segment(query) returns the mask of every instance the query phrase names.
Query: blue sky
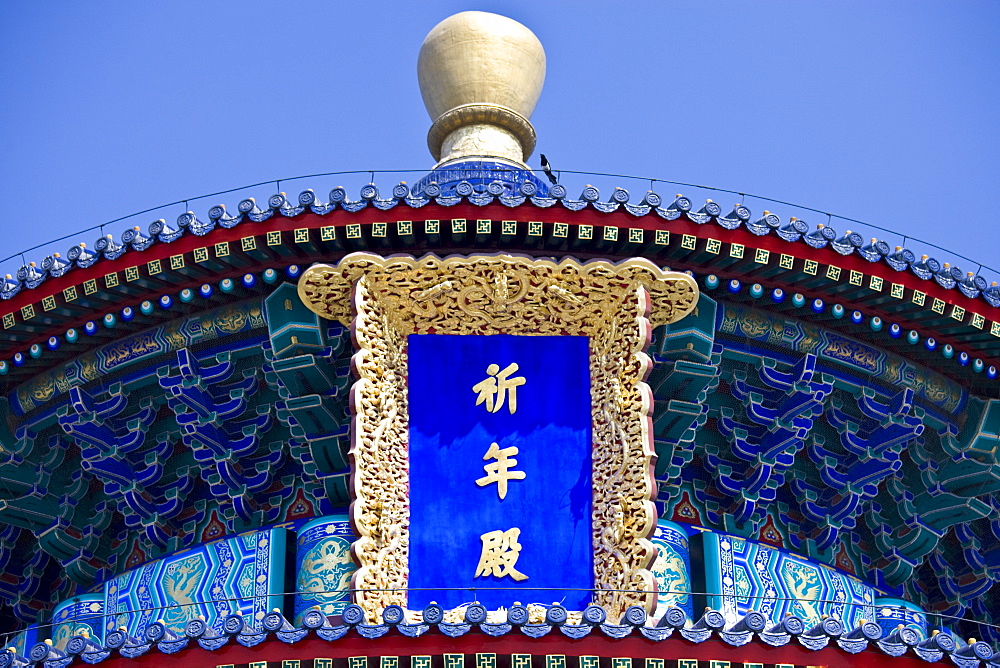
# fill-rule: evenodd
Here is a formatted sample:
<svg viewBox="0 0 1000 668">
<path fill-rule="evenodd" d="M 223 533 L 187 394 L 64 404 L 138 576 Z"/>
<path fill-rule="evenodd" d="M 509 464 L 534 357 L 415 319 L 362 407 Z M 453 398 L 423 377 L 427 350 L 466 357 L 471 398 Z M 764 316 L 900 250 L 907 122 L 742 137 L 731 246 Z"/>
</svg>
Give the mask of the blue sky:
<svg viewBox="0 0 1000 668">
<path fill-rule="evenodd" d="M 160 204 L 262 181 L 333 171 L 429 168 L 433 162 L 424 144 L 430 123 L 416 86 L 416 56 L 424 36 L 437 22 L 457 11 L 476 9 L 504 14 L 529 26 L 544 44 L 548 59 L 546 84 L 533 119 L 543 151 L 557 169 L 625 174 L 713 186 L 789 201 L 865 221 L 930 241 L 1000 270 L 999 231 L 991 213 L 1000 179 L 1000 41 L 1000 2 L 955 1 L 613 2 L 466 1 L 357 3 L 308 1 L 40 2 L 0 0 L 0 196 L 6 204 L 1 258 L 24 248 Z M 344 176 L 281 183 L 290 195 L 312 186 L 321 194 L 343 184 L 355 195 L 368 176 Z M 588 182 L 607 192 L 619 184 L 639 198 L 649 181 L 563 175 L 573 196 Z M 247 193 L 262 198 L 275 191 L 275 185 L 190 202 L 201 217 L 216 202 L 233 208 Z M 128 226 L 175 219 L 185 208 L 179 204 L 107 226 L 117 236 Z M 698 201 L 710 196 L 728 209 L 740 197 L 657 183 L 664 198 L 682 192 Z M 826 216 L 745 198 L 751 209 L 826 223 Z M 384 192 L 398 180 L 416 181 L 420 174 L 376 177 Z M 27 254 L 30 261 L 70 247 L 66 241 Z M 873 236 L 861 227 L 834 220 L 833 226 Z M 878 232 L 892 246 L 903 242 L 901 236 Z M 97 231 L 75 237 L 92 245 Z M 0 266 L 12 274 L 20 260 Z"/>
</svg>

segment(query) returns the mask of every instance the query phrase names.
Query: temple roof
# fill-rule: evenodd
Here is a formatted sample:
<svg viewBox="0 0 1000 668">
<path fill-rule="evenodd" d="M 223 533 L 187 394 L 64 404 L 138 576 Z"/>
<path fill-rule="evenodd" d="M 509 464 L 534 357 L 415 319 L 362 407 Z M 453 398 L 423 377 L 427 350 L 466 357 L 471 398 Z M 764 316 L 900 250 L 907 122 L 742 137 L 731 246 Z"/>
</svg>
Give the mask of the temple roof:
<svg viewBox="0 0 1000 668">
<path fill-rule="evenodd" d="M 606 199 L 591 185 L 573 199 L 561 183 L 550 187 L 546 196 L 527 170 L 523 177 L 474 183 L 468 179 L 448 182 L 449 195 L 431 172 L 419 195 L 400 182 L 385 196 L 374 183 L 364 187 L 354 201 L 338 186 L 324 200 L 308 189 L 292 201 L 283 193 L 272 195 L 264 207 L 247 198 L 232 213 L 222 204 L 211 208 L 205 220 L 193 212 L 182 214 L 172 226 L 161 220 L 124 232 L 119 239 L 100 237 L 91 249 L 81 244 L 70 248 L 65 258 L 53 255 L 20 269 L 17 279 L 2 279 L 0 314 L 9 343 L 0 344 L 0 373 L 23 377 L 40 357 L 51 358 L 71 328 L 81 329 L 108 316 L 125 320 L 123 308 L 139 309 L 144 300 L 154 302 L 164 296 L 225 277 L 239 278 L 247 264 L 276 267 L 324 259 L 344 250 L 495 247 L 546 255 L 571 252 L 587 256 L 644 255 L 678 269 L 716 275 L 738 299 L 754 281 L 763 288 L 801 295 L 820 312 L 802 314 L 849 328 L 861 325 L 879 329 L 887 344 L 991 395 L 1000 357 L 1000 286 L 987 286 L 983 277 L 915 255 L 910 251 L 822 225 L 811 229 L 802 220 L 783 221 L 771 211 L 756 215 L 740 204 L 727 212 L 710 199 L 697 207 L 683 195 L 665 203 L 657 193 L 647 192 L 635 203 L 627 190 L 617 187 Z M 530 234 L 469 236 L 446 233 L 428 236 L 420 223 L 408 236 L 380 221 L 448 217 L 475 219 L 528 218 L 542 223 L 539 246 Z M 596 225 L 604 229 L 588 240 L 566 230 Z M 249 233 L 260 241 L 251 252 L 235 246 Z M 225 244 L 229 257 L 219 257 L 215 244 Z M 276 235 L 285 252 L 271 243 Z"/>
<path fill-rule="evenodd" d="M 720 530 L 797 553 L 866 581 L 873 591 L 918 602 L 946 628 L 983 624 L 980 636 L 996 640 L 1000 561 L 1000 470 L 995 442 L 1000 416 L 1000 287 L 977 275 L 861 235 L 774 214 L 647 192 L 635 199 L 623 187 L 604 194 L 588 184 L 575 199 L 546 166 L 548 184 L 526 167 L 536 141 L 530 118 L 545 78 L 545 54 L 535 35 L 514 20 L 468 11 L 441 22 L 424 40 L 418 71 L 431 125 L 427 140 L 436 166 L 412 187 L 400 182 L 384 194 L 371 182 L 352 200 L 344 188 L 241 201 L 232 213 L 224 205 L 100 238 L 29 264 L 0 281 L 0 315 L 6 338 L 0 345 L 0 543 L 0 595 L 20 621 L 40 620 L 55 600 L 91 589 L 140 564 L 233 534 L 328 514 L 350 503 L 351 336 L 345 287 L 337 322 L 322 320 L 298 301 L 294 284 L 307 266 L 363 251 L 383 256 L 504 252 L 548 258 L 640 258 L 690 274 L 703 288 L 683 320 L 660 322 L 649 343 L 648 406 L 651 488 L 642 503 L 698 530 Z M 561 606 L 511 606 L 500 619 L 476 602 L 447 613 L 435 604 L 416 612 L 389 605 L 373 625 L 355 604 L 333 618 L 313 609 L 295 626 L 279 612 L 189 620 L 182 633 L 160 618 L 132 636 L 110 624 L 102 642 L 76 635 L 62 651 L 43 641 L 23 656 L 0 652 L 0 666 L 38 664 L 52 667 L 197 650 L 224 652 L 226 662 L 261 644 L 378 655 L 386 646 L 365 644 L 393 633 L 401 656 L 412 642 L 476 648 L 477 636 L 556 646 L 565 639 L 621 643 L 601 650 L 639 657 L 634 641 L 808 651 L 816 663 L 849 664 L 850 655 L 1000 667 L 1000 655 L 988 644 L 942 632 L 926 637 L 903 625 L 886 633 L 869 619 L 848 630 L 839 618 L 820 617 L 811 629 L 799 618 L 707 609 L 697 619 L 674 607 L 655 625 L 635 606 L 615 625 L 598 605 L 570 614 Z"/>
</svg>

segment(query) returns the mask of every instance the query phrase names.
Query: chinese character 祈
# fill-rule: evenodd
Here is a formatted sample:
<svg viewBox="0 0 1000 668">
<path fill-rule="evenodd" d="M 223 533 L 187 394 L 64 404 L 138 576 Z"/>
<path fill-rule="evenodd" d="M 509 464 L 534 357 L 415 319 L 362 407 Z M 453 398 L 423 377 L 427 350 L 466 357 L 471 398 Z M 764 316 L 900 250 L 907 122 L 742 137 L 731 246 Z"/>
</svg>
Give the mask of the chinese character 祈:
<svg viewBox="0 0 1000 668">
<path fill-rule="evenodd" d="M 483 465 L 487 475 L 475 481 L 480 488 L 494 482 L 498 485 L 497 489 L 500 499 L 504 499 L 507 492 L 508 481 L 512 479 L 521 480 L 525 479 L 526 475 L 524 471 L 514 471 L 508 470 L 517 465 L 517 460 L 512 457 L 518 453 L 518 448 L 514 446 L 501 449 L 495 441 L 491 445 L 483 459 L 496 459 L 496 461 Z"/>
<path fill-rule="evenodd" d="M 520 529 L 515 527 L 505 531 L 496 530 L 481 535 L 482 545 L 482 551 L 479 563 L 474 577 L 488 576 L 492 575 L 499 578 L 509 576 L 516 581 L 528 580 L 528 576 L 514 569 L 522 546 L 518 542 Z"/>
<path fill-rule="evenodd" d="M 518 370 L 518 363 L 512 363 L 501 371 L 498 364 L 490 364 L 487 368 L 487 378 L 473 386 L 472 390 L 479 395 L 476 402 L 477 407 L 485 401 L 487 410 L 492 413 L 498 412 L 503 406 L 509 389 L 509 398 L 508 407 L 511 414 L 515 413 L 517 408 L 516 397 L 516 387 L 524 385 L 527 380 L 523 377 L 507 378 Z"/>
</svg>

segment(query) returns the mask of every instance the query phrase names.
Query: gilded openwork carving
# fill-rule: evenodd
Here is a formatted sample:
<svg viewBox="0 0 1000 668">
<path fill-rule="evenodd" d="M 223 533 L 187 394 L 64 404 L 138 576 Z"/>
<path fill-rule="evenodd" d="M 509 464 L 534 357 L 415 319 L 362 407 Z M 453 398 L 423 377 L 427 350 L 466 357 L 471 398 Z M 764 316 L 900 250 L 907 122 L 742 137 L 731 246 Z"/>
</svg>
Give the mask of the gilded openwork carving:
<svg viewBox="0 0 1000 668">
<path fill-rule="evenodd" d="M 406 605 L 408 539 L 408 441 L 405 341 L 383 302 L 372 290 L 372 277 L 362 276 L 354 285 L 352 299 L 357 316 L 351 325 L 357 351 L 352 358 L 352 367 L 358 379 L 352 387 L 350 400 L 353 414 L 351 447 L 349 454 L 352 464 L 352 501 L 350 514 L 355 531 L 359 538 L 351 548 L 359 567 L 352 578 L 352 588 L 357 591 L 355 601 L 365 609 L 371 623 L 377 621 L 376 613 L 392 604 Z"/>
<path fill-rule="evenodd" d="M 656 604 L 656 581 L 649 568 L 656 556 L 656 548 L 648 539 L 655 529 L 657 517 L 654 502 L 656 485 L 653 473 L 654 455 L 651 430 L 652 392 L 644 381 L 653 365 L 645 351 L 651 340 L 648 291 L 640 285 L 622 299 L 606 326 L 591 334 L 590 365 L 591 369 L 593 490 L 592 523 L 594 551 L 595 589 L 594 602 L 602 606 L 616 622 L 630 605 L 640 605 L 652 612 Z"/>
<path fill-rule="evenodd" d="M 645 259 L 580 263 L 570 258 L 558 262 L 511 255 L 479 255 L 467 257 L 383 257 L 354 252 L 335 266 L 314 265 L 303 274 L 298 287 L 300 297 L 316 314 L 352 325 L 358 351 L 353 362 L 358 379 L 351 394 L 354 416 L 351 454 L 354 465 L 352 517 L 360 537 L 353 550 L 360 567 L 354 579 L 358 602 L 373 620 L 391 602 L 405 606 L 408 550 L 408 442 L 406 378 L 407 362 L 406 337 L 410 334 L 451 334 L 582 335 L 590 337 L 593 485 L 592 516 L 596 598 L 615 622 L 629 605 L 656 606 L 655 580 L 648 568 L 657 553 L 649 538 L 656 524 L 651 427 L 652 394 L 644 381 L 652 365 L 645 353 L 654 326 L 679 320 L 695 308 L 699 291 L 692 277 L 664 270 Z"/>
<path fill-rule="evenodd" d="M 385 258 L 371 253 L 351 253 L 335 266 L 318 264 L 305 271 L 297 288 L 304 303 L 320 316 L 349 325 L 353 317 L 350 296 L 354 283 L 366 273 L 377 279 L 373 286 L 381 298 L 386 300 L 406 333 L 488 334 L 493 333 L 536 334 L 589 334 L 607 324 L 606 313 L 640 285 L 648 289 L 651 306 L 649 321 L 653 327 L 679 320 L 694 309 L 699 293 L 694 279 L 684 273 L 665 271 L 646 259 L 634 258 L 617 263 L 599 260 L 584 263 L 568 258 L 558 262 L 505 254 L 440 258 L 431 254 L 418 259 L 407 256 Z"/>
</svg>

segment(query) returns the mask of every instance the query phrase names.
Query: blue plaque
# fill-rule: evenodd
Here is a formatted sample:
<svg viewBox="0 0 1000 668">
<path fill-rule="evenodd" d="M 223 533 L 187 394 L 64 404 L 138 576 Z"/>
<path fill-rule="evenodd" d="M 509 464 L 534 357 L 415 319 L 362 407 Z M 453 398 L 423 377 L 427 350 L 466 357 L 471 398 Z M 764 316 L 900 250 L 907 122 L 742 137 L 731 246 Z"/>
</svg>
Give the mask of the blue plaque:
<svg viewBox="0 0 1000 668">
<path fill-rule="evenodd" d="M 590 602 L 593 583 L 591 520 L 591 408 L 588 336 L 410 335 L 408 342 L 410 507 L 409 606 L 419 609 L 433 600 L 449 608 L 475 599 L 490 609 L 516 602 L 561 602 L 571 609 L 582 609 Z"/>
</svg>

